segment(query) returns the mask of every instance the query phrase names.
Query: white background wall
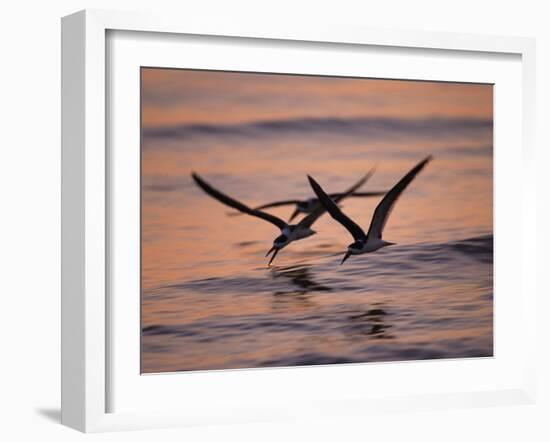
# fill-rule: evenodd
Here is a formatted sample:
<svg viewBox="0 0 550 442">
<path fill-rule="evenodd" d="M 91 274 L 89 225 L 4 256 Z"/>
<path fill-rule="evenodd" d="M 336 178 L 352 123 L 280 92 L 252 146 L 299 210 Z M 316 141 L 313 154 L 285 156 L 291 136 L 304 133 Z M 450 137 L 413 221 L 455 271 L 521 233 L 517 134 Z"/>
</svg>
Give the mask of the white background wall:
<svg viewBox="0 0 550 442">
<path fill-rule="evenodd" d="M 7 441 L 29 440 L 81 441 L 85 436 L 59 425 L 60 285 L 60 17 L 84 8 L 169 11 L 176 14 L 216 15 L 233 21 L 260 20 L 351 24 L 379 27 L 533 36 L 537 38 L 539 181 L 539 190 L 543 195 L 539 209 L 539 270 L 542 277 L 550 263 L 542 246 L 550 244 L 543 227 L 549 225 L 548 197 L 549 136 L 546 130 L 550 107 L 550 24 L 544 1 L 528 0 L 509 2 L 470 0 L 394 0 L 383 2 L 340 0 L 332 2 L 285 0 L 267 2 L 240 0 L 223 1 L 111 0 L 73 0 L 41 1 L 22 0 L 1 5 L 0 17 L 0 342 L 0 439 Z M 538 407 L 528 406 L 370 416 L 363 419 L 343 419 L 324 421 L 138 432 L 95 435 L 94 440 L 136 441 L 163 440 L 333 440 L 427 440 L 440 441 L 471 440 L 526 441 L 549 440 L 550 393 L 549 322 L 544 314 L 550 307 L 549 301 L 542 296 L 539 305 L 541 395 Z M 547 283 L 541 279 L 539 293 L 550 296 Z"/>
</svg>

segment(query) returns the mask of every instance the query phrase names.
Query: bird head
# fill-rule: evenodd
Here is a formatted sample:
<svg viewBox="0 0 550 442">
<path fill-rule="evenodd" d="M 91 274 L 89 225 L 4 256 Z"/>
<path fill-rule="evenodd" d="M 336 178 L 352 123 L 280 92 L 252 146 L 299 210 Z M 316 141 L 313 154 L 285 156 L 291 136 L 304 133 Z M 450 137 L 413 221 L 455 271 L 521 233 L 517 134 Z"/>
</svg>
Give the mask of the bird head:
<svg viewBox="0 0 550 442">
<path fill-rule="evenodd" d="M 283 233 L 277 237 L 273 242 L 273 245 L 271 249 L 267 252 L 265 256 L 269 256 L 273 251 L 273 254 L 270 259 L 268 266 L 271 265 L 271 264 L 278 252 L 288 244 L 289 244 L 289 236 L 284 233 Z"/>
<path fill-rule="evenodd" d="M 363 240 L 358 240 L 348 246 L 348 249 L 341 262 L 342 265 L 351 255 L 353 255 L 360 254 L 362 251 L 364 247 L 365 243 Z"/>
</svg>

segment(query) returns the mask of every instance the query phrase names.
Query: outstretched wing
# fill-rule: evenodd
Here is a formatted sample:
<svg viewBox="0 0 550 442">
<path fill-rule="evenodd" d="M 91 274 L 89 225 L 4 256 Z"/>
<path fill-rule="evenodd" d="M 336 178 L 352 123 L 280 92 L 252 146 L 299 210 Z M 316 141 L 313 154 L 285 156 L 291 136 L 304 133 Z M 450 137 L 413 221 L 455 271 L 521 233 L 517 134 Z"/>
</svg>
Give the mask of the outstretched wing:
<svg viewBox="0 0 550 442">
<path fill-rule="evenodd" d="M 338 207 L 337 203 L 349 196 L 365 183 L 373 174 L 375 169 L 373 168 L 359 181 L 345 192 L 332 199 L 328 196 L 315 180 L 308 175 L 309 181 L 319 200 L 321 205 L 299 222 L 298 226 L 309 227 L 326 211 L 330 213 L 332 217 L 338 220 L 335 216 L 336 213 L 340 213 L 344 217 L 350 221 L 341 211 Z M 357 228 L 359 227 L 352 222 Z M 361 232 L 363 231 L 359 228 Z"/>
<path fill-rule="evenodd" d="M 275 207 L 279 207 L 289 205 L 296 205 L 300 203 L 302 201 L 295 199 L 293 200 L 287 200 L 279 201 L 268 203 L 258 206 L 251 208 L 254 210 L 258 210 Z M 227 215 L 232 216 L 242 215 L 242 213 L 236 212 L 232 212 Z M 296 214 L 300 213 L 298 209 Z M 292 217 L 289 221 L 289 223 L 292 219 Z"/>
<path fill-rule="evenodd" d="M 253 210 L 258 210 L 276 207 L 280 207 L 290 205 L 296 205 L 304 202 L 306 200 L 292 199 L 284 200 L 267 203 L 259 206 L 253 207 Z M 355 192 L 349 197 L 370 197 L 383 196 L 387 193 L 384 191 L 373 191 L 371 192 Z M 332 200 L 345 194 L 345 192 L 335 193 L 329 194 L 329 196 Z"/>
<path fill-rule="evenodd" d="M 196 184 L 204 191 L 208 194 L 222 203 L 239 211 L 265 220 L 277 226 L 281 230 L 287 226 L 287 223 L 281 219 L 273 215 L 257 210 L 252 209 L 240 202 L 224 194 L 207 183 L 197 174 L 193 172 L 192 177 Z"/>
<path fill-rule="evenodd" d="M 301 200 L 293 199 L 291 200 L 285 200 L 268 203 L 252 208 L 255 210 L 259 210 L 268 208 L 284 206 L 289 205 L 293 205 L 297 204 L 301 202 Z"/>
<path fill-rule="evenodd" d="M 368 239 L 381 238 L 385 225 L 394 206 L 401 194 L 417 175 L 433 157 L 430 155 L 420 162 L 403 177 L 385 196 L 375 209 L 367 236 Z"/>
<path fill-rule="evenodd" d="M 324 208 L 328 211 L 332 218 L 336 220 L 348 230 L 355 240 L 364 239 L 366 236 L 363 230 L 355 222 L 345 215 L 337 205 L 324 191 L 321 187 L 312 177 L 308 175 L 309 182 Z"/>
<path fill-rule="evenodd" d="M 348 196 L 352 198 L 357 197 L 368 197 L 383 196 L 388 192 L 384 191 L 372 191 L 370 192 L 355 192 L 352 194 Z M 332 199 L 336 198 L 344 194 L 340 192 L 338 193 L 332 193 L 327 195 Z"/>
</svg>

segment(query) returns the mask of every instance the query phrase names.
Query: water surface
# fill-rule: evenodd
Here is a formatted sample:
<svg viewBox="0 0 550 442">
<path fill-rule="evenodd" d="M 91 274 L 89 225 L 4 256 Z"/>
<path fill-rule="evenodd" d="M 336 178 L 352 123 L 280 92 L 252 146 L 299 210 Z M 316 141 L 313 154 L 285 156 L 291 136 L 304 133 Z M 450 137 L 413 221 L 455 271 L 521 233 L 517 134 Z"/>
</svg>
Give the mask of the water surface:
<svg viewBox="0 0 550 442">
<path fill-rule="evenodd" d="M 153 372 L 492 356 L 493 346 L 492 127 L 492 86 L 368 80 L 356 80 L 146 69 L 142 71 L 142 372 Z M 352 237 L 326 214 L 313 227 L 319 234 L 292 244 L 280 252 L 270 269 L 264 256 L 279 232 L 274 226 L 250 216 L 239 216 L 198 189 L 189 177 L 192 169 L 230 195 L 252 206 L 280 199 L 312 197 L 306 174 L 314 176 L 329 192 L 344 190 L 376 164 L 377 172 L 362 190 L 386 190 L 428 153 L 435 158 L 404 193 L 392 213 L 383 236 L 398 244 L 371 254 L 352 257 L 341 267 L 339 262 Z M 367 229 L 378 198 L 344 200 L 344 211 Z M 287 220 L 294 207 L 271 209 L 273 213 Z"/>
</svg>

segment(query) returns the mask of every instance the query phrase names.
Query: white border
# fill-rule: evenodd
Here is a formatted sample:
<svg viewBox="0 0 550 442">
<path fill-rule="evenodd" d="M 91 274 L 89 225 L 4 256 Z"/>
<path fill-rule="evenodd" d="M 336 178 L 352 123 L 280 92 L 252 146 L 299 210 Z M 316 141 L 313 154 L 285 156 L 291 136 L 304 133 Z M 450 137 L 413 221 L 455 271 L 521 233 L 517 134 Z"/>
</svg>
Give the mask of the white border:
<svg viewBox="0 0 550 442">
<path fill-rule="evenodd" d="M 519 56 L 450 51 L 353 46 L 342 50 L 338 45 L 211 37 L 183 36 L 119 31 L 108 35 L 108 82 L 111 86 L 107 107 L 110 112 L 108 139 L 111 207 L 109 215 L 112 237 L 108 255 L 112 259 L 109 297 L 112 322 L 111 390 L 107 397 L 110 412 L 147 411 L 152 407 L 168 411 L 178 409 L 189 416 L 202 408 L 213 416 L 231 412 L 223 404 L 218 411 L 214 404 L 221 399 L 240 406 L 248 406 L 257 413 L 262 406 L 277 404 L 281 406 L 306 400 L 340 400 L 347 397 L 375 398 L 379 397 L 466 392 L 518 387 L 521 383 L 523 352 L 522 333 L 508 324 L 517 324 L 517 295 L 520 291 L 520 274 L 514 271 L 520 258 L 519 243 L 509 241 L 521 227 L 521 214 L 508 202 L 521 200 L 519 188 L 505 171 L 513 170 L 521 161 L 521 152 L 516 148 L 521 142 L 520 125 L 514 123 L 521 120 L 521 61 Z M 495 292 L 499 294 L 495 302 L 495 359 L 467 360 L 338 366 L 265 370 L 223 371 L 181 374 L 176 380 L 173 376 L 139 376 L 140 342 L 138 333 L 140 276 L 139 248 L 140 136 L 139 74 L 141 66 L 177 67 L 247 71 L 300 73 L 363 77 L 421 79 L 494 83 L 495 101 L 494 137 L 498 148 L 495 152 L 495 254 Z M 181 397 L 193 397 L 192 401 L 181 402 Z M 498 257 L 498 250 L 507 251 Z"/>
<path fill-rule="evenodd" d="M 150 30 L 161 32 L 228 35 L 299 40 L 338 42 L 406 47 L 490 51 L 522 55 L 523 97 L 523 150 L 511 146 L 515 160 L 522 156 L 524 173 L 534 167 L 531 148 L 534 99 L 534 44 L 532 40 L 413 32 L 394 32 L 343 28 L 329 30 L 312 28 L 294 29 L 241 28 L 232 30 L 230 24 L 222 25 L 197 21 L 192 23 L 148 16 L 89 11 L 64 18 L 63 25 L 63 330 L 63 393 L 62 422 L 84 431 L 193 424 L 212 422 L 231 422 L 276 418 L 361 413 L 368 410 L 479 405 L 529 401 L 534 392 L 534 354 L 529 345 L 523 345 L 528 356 L 517 358 L 522 367 L 504 375 L 504 383 L 492 383 L 489 389 L 470 384 L 468 393 L 457 392 L 441 394 L 442 390 L 408 389 L 413 398 L 407 397 L 403 389 L 396 399 L 386 395 L 369 401 L 363 391 L 356 392 L 345 385 L 333 393 L 341 399 L 332 402 L 330 395 L 318 394 L 314 382 L 308 382 L 308 373 L 334 372 L 334 367 L 224 372 L 218 379 L 212 373 L 190 374 L 199 389 L 192 395 L 192 401 L 180 399 L 180 412 L 119 411 L 130 407 L 116 405 L 114 413 L 106 413 L 106 389 L 105 364 L 105 312 L 111 310 L 105 308 L 105 116 L 105 29 Z M 231 393 L 231 382 L 252 382 L 260 392 L 270 383 L 274 372 L 287 379 L 298 376 L 303 384 L 300 397 L 290 404 L 283 391 L 270 390 L 268 396 L 278 399 L 267 403 L 246 403 L 247 398 L 239 403 L 239 415 L 224 413 L 224 405 L 235 406 L 230 401 L 200 402 L 200 376 L 205 375 L 212 384 Z M 523 193 L 519 197 L 525 210 L 519 229 L 526 240 L 516 249 L 522 276 L 520 292 L 524 315 L 521 319 L 522 330 L 531 337 L 534 332 L 534 307 L 535 301 L 534 266 L 526 267 L 525 253 L 532 253 L 534 229 L 534 175 L 524 175 Z M 389 373 L 406 364 L 371 364 L 368 370 Z M 163 383 L 175 384 L 162 379 L 177 379 L 181 376 L 143 376 L 140 380 L 156 379 Z M 362 371 L 365 365 L 341 367 L 337 370 Z M 441 363 L 409 364 L 410 375 L 414 377 L 415 367 Z M 503 251 L 496 258 L 506 260 L 514 256 Z M 235 389 L 234 394 L 243 395 L 243 389 Z M 470 361 L 454 361 L 467 366 Z M 295 375 L 305 370 L 306 376 Z M 478 59 L 483 59 L 484 54 L 477 54 Z"/>
</svg>

